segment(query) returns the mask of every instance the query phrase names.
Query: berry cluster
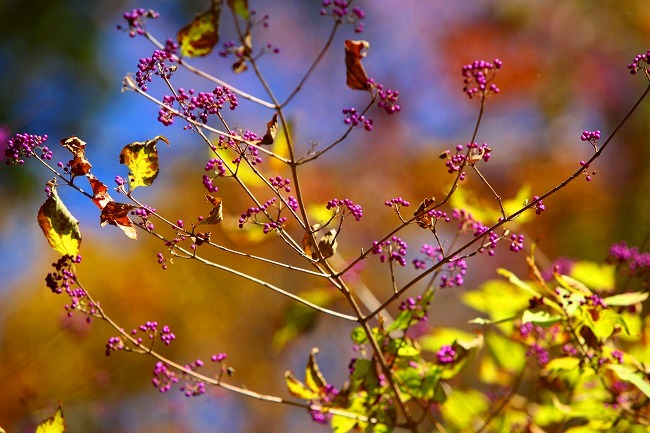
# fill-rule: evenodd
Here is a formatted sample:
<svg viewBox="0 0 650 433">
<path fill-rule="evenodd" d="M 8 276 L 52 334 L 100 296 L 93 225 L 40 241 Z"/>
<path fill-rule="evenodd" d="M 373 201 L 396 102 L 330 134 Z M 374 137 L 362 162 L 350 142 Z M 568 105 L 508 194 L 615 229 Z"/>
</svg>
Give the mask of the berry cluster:
<svg viewBox="0 0 650 433">
<path fill-rule="evenodd" d="M 265 202 L 261 207 L 251 207 L 247 209 L 246 213 L 242 213 L 238 222 L 239 228 L 242 228 L 246 222 L 253 221 L 257 223 L 257 215 L 261 212 L 265 212 L 270 206 L 274 206 L 278 198 L 274 197 Z M 275 230 L 281 229 L 287 221 L 287 217 L 277 217 L 279 218 L 275 221 L 268 222 L 263 224 L 263 231 L 265 235 Z M 297 202 L 295 198 L 291 196 L 289 199 L 289 204 L 293 209 L 294 203 L 297 209 Z"/>
<path fill-rule="evenodd" d="M 514 252 L 518 252 L 523 250 L 524 244 L 524 235 L 520 235 L 512 234 L 511 237 L 510 251 Z"/>
<path fill-rule="evenodd" d="M 285 179 L 281 176 L 277 175 L 279 176 L 271 177 L 270 176 L 269 181 L 273 187 L 277 190 L 284 189 L 287 193 L 291 192 L 291 187 L 289 186 L 290 182 L 290 179 Z"/>
<path fill-rule="evenodd" d="M 176 375 L 174 371 L 169 368 L 169 365 L 161 361 L 157 362 L 153 371 L 153 376 L 152 383 L 159 391 L 163 393 L 169 391 L 173 385 L 179 381 L 179 379 Z"/>
<path fill-rule="evenodd" d="M 355 220 L 358 221 L 362 218 L 363 214 L 361 206 L 357 204 L 346 198 L 344 199 L 333 199 L 329 201 L 325 207 L 329 210 L 334 210 L 337 215 L 340 211 L 344 216 L 347 208 L 348 213 L 354 216 Z M 346 209 L 341 209 L 345 207 Z"/>
<path fill-rule="evenodd" d="M 177 102 L 179 106 L 179 110 L 188 119 L 206 124 L 210 115 L 216 115 L 228 102 L 230 110 L 234 110 L 238 105 L 237 97 L 231 90 L 225 87 L 217 87 L 211 92 L 200 92 L 196 95 L 194 89 L 190 89 L 186 92 L 183 88 L 178 89 L 177 95 L 167 95 L 163 97 L 163 106 L 159 112 L 158 120 L 164 125 L 168 126 L 172 124 L 176 115 L 169 109 Z M 188 124 L 185 129 L 192 128 Z"/>
<path fill-rule="evenodd" d="M 349 5 L 350 1 L 346 0 L 322 0 L 322 8 L 320 12 L 321 16 L 332 16 L 339 22 L 345 17 L 347 17 L 348 22 L 355 25 L 354 33 L 361 33 L 364 29 L 364 24 L 359 21 L 365 18 L 365 11 L 359 7 L 355 7 L 350 10 Z"/>
<path fill-rule="evenodd" d="M 543 200 L 539 200 L 539 196 L 533 196 L 532 199 L 533 202 L 537 202 L 535 204 L 535 209 L 536 215 L 539 215 L 546 210 L 546 208 L 542 201 Z"/>
<path fill-rule="evenodd" d="M 169 39 L 164 50 L 154 50 L 151 57 L 141 58 L 137 66 L 138 70 L 135 77 L 138 87 L 145 92 L 148 90 L 147 83 L 151 82 L 154 76 L 159 76 L 167 80 L 171 78 L 177 66 L 174 64 L 178 62 L 175 56 L 178 45 Z"/>
<path fill-rule="evenodd" d="M 628 64 L 627 67 L 632 75 L 635 75 L 640 69 L 647 73 L 650 62 L 650 49 L 645 53 L 636 55 L 632 63 Z"/>
<path fill-rule="evenodd" d="M 134 37 L 137 35 L 145 35 L 144 23 L 148 18 L 155 19 L 159 18 L 159 13 L 152 10 L 146 10 L 142 8 L 130 10 L 123 13 L 123 17 L 127 24 L 127 28 L 121 25 L 117 25 L 117 29 L 120 30 L 128 31 L 130 37 Z"/>
<path fill-rule="evenodd" d="M 628 247 L 624 241 L 618 244 L 613 244 L 610 248 L 608 261 L 617 265 L 629 275 L 650 281 L 650 252 L 639 252 L 638 248 L 634 247 Z"/>
<path fill-rule="evenodd" d="M 51 160 L 52 158 L 52 153 L 50 149 L 43 145 L 48 139 L 47 135 L 42 136 L 29 134 L 17 134 L 7 141 L 5 151 L 6 165 L 19 164 L 24 164 L 25 162 L 24 158 L 28 158 L 34 155 L 37 148 L 41 151 L 41 158 Z"/>
<path fill-rule="evenodd" d="M 371 77 L 368 81 L 368 84 L 377 91 L 377 96 L 379 99 L 377 106 L 382 109 L 388 114 L 393 114 L 398 112 L 401 110 L 401 106 L 397 102 L 399 95 L 399 91 L 395 90 L 388 89 L 384 89 L 383 85 L 375 82 Z"/>
<path fill-rule="evenodd" d="M 494 78 L 497 72 L 502 67 L 502 63 L 499 59 L 495 59 L 492 63 L 482 60 L 477 60 L 462 67 L 462 74 L 464 78 L 464 86 L 463 90 L 471 100 L 476 93 L 483 97 L 491 93 L 495 94 L 499 93 L 499 89 L 494 83 L 489 84 Z"/>
<path fill-rule="evenodd" d="M 355 127 L 363 124 L 364 129 L 367 131 L 371 131 L 373 126 L 373 120 L 367 118 L 359 113 L 356 108 L 350 107 L 352 108 L 343 108 L 342 113 L 346 115 L 346 116 L 343 122 L 347 125 L 351 127 Z"/>
<path fill-rule="evenodd" d="M 589 182 L 590 181 L 592 180 L 594 175 L 596 175 L 596 171 L 591 171 L 591 173 L 590 174 L 588 170 L 589 166 L 586 161 L 582 160 L 578 163 L 583 167 L 582 173 L 585 174 L 585 180 Z"/>
<path fill-rule="evenodd" d="M 601 132 L 600 130 L 590 131 L 585 130 L 582 134 L 580 138 L 581 138 L 581 141 L 588 141 L 594 143 L 596 140 L 601 138 Z"/>
<path fill-rule="evenodd" d="M 194 380 L 188 381 L 182 386 L 178 389 L 187 397 L 192 397 L 199 396 L 205 393 L 205 383 L 201 381 Z M 198 359 L 191 363 L 184 366 L 186 370 L 196 371 L 200 368 L 204 366 L 203 360 Z"/>
<path fill-rule="evenodd" d="M 55 271 L 47 274 L 46 279 L 46 285 L 53 293 L 60 294 L 64 291 L 70 294 L 71 287 L 75 282 L 75 275 L 72 269 L 73 265 L 81 262 L 81 257 L 62 256 L 56 263 L 52 263 L 52 267 L 54 267 Z"/>
<path fill-rule="evenodd" d="M 218 177 L 222 177 L 226 175 L 226 168 L 222 160 L 216 158 L 212 158 L 206 163 L 205 167 L 205 171 L 215 171 Z M 213 184 L 214 179 L 206 174 L 202 176 L 203 186 L 211 193 L 218 191 L 218 188 Z"/>
<path fill-rule="evenodd" d="M 380 261 L 383 262 L 389 261 L 390 262 L 395 261 L 402 266 L 406 265 L 405 257 L 407 252 L 407 243 L 397 236 L 392 236 L 391 238 L 382 242 L 374 241 L 373 243 L 372 254 L 380 255 Z"/>
<path fill-rule="evenodd" d="M 403 301 L 398 308 L 402 311 L 409 311 L 413 313 L 412 318 L 419 322 L 423 322 L 427 321 L 427 312 L 430 305 L 430 298 L 427 298 L 426 303 L 422 295 L 419 295 L 415 298 L 410 297 Z"/>
<path fill-rule="evenodd" d="M 390 207 L 397 210 L 401 207 L 406 207 L 410 206 L 410 203 L 402 198 L 403 197 L 396 197 L 398 198 L 393 198 L 384 202 L 385 206 Z"/>
<path fill-rule="evenodd" d="M 455 350 L 449 345 L 444 345 L 436 354 L 437 359 L 440 364 L 450 364 L 454 362 L 457 354 Z"/>
</svg>

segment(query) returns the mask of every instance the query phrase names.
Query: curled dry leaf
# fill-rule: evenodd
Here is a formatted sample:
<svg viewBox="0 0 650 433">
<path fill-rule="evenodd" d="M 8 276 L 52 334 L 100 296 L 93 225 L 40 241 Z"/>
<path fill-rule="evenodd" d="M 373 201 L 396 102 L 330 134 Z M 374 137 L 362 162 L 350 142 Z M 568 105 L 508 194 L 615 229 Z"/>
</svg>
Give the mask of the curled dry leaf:
<svg viewBox="0 0 650 433">
<path fill-rule="evenodd" d="M 196 57 L 208 55 L 219 41 L 219 22 L 222 5 L 222 0 L 212 0 L 211 6 L 209 10 L 196 16 L 193 20 L 179 31 L 177 35 L 177 39 L 179 43 L 181 55 L 187 57 Z"/>
<path fill-rule="evenodd" d="M 106 203 L 101 213 L 100 220 L 100 224 L 102 227 L 108 224 L 119 227 L 126 235 L 128 237 L 135 240 L 137 236 L 135 224 L 129 219 L 128 214 L 129 212 L 138 207 L 138 206 L 111 201 Z"/>
<path fill-rule="evenodd" d="M 321 238 L 318 244 L 318 248 L 323 258 L 328 258 L 332 256 L 336 253 L 337 243 L 336 238 L 337 232 L 335 229 L 331 229 Z"/>
<path fill-rule="evenodd" d="M 351 89 L 358 90 L 369 90 L 370 86 L 368 82 L 368 77 L 361 61 L 366 55 L 366 52 L 369 47 L 369 42 L 362 40 L 358 41 L 350 40 L 345 40 L 345 47 L 346 83 Z"/>
<path fill-rule="evenodd" d="M 417 225 L 425 229 L 433 229 L 433 217 L 429 215 L 424 211 L 436 201 L 434 197 L 429 198 L 425 198 L 418 207 L 414 214 L 416 217 L 416 221 Z"/>
<path fill-rule="evenodd" d="M 87 177 L 90 183 L 93 192 L 93 196 L 92 200 L 99 208 L 101 210 L 110 202 L 114 201 L 108 192 L 108 187 L 94 176 L 92 174 L 88 174 Z"/>
<path fill-rule="evenodd" d="M 206 200 L 211 203 L 213 207 L 210 212 L 208 216 L 198 224 L 217 224 L 223 220 L 223 212 L 222 199 L 218 197 L 214 197 L 209 194 L 206 194 Z"/>
<path fill-rule="evenodd" d="M 85 149 L 86 143 L 74 135 L 60 140 L 61 146 L 69 150 L 73 155 L 73 159 L 69 161 L 69 165 L 70 171 L 73 176 L 80 176 L 87 175 L 92 167 L 92 166 L 86 158 L 85 155 Z"/>
<path fill-rule="evenodd" d="M 265 134 L 258 144 L 261 145 L 270 145 L 274 143 L 278 130 L 277 113 L 275 113 L 272 118 L 267 124 L 267 130 Z"/>
<path fill-rule="evenodd" d="M 302 242 L 303 249 L 306 255 L 313 259 L 317 259 L 316 250 L 316 246 L 312 239 L 309 231 L 306 231 L 303 237 Z M 313 224 L 311 227 L 311 232 L 314 233 L 320 228 L 320 224 Z"/>
</svg>

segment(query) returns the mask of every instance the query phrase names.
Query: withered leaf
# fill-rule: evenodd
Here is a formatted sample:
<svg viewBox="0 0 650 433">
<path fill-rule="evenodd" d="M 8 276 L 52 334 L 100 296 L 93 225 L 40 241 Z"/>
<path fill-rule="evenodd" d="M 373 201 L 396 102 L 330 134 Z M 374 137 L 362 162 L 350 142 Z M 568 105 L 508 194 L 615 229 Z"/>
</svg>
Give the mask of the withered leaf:
<svg viewBox="0 0 650 433">
<path fill-rule="evenodd" d="M 274 143 L 278 130 L 277 113 L 275 113 L 272 118 L 267 124 L 267 130 L 265 134 L 258 144 L 263 145 L 269 145 Z"/>
<path fill-rule="evenodd" d="M 85 155 L 85 149 L 86 143 L 74 135 L 60 140 L 61 146 L 67 149 L 72 153 L 74 157 L 69 163 L 70 172 L 74 176 L 80 176 L 87 175 L 92 167 L 92 166 L 86 158 Z"/>
<path fill-rule="evenodd" d="M 87 177 L 90 183 L 93 192 L 93 196 L 92 201 L 98 206 L 100 210 L 103 210 L 106 205 L 113 200 L 108 191 L 108 187 L 94 176 L 88 173 Z"/>
<path fill-rule="evenodd" d="M 212 0 L 211 6 L 209 10 L 196 16 L 193 20 L 179 31 L 177 35 L 177 39 L 179 43 L 181 55 L 187 57 L 196 57 L 208 55 L 219 41 L 219 22 L 222 5 L 222 0 Z"/>
<path fill-rule="evenodd" d="M 346 75 L 347 78 L 346 83 L 351 89 L 358 90 L 369 90 L 370 86 L 368 82 L 368 77 L 360 59 L 364 58 L 369 47 L 369 42 L 362 40 L 358 41 L 350 40 L 345 40 L 345 53 Z"/>
<path fill-rule="evenodd" d="M 435 198 L 431 197 L 429 198 L 425 198 L 418 207 L 414 214 L 416 217 L 416 221 L 417 225 L 425 229 L 429 229 L 433 228 L 433 217 L 428 214 L 425 210 L 435 202 Z"/>
<path fill-rule="evenodd" d="M 132 239 L 137 239 L 136 229 L 135 225 L 128 216 L 129 212 L 138 207 L 138 206 L 110 201 L 105 206 L 102 210 L 100 218 L 100 225 L 104 227 L 107 223 L 111 225 L 119 227 L 124 232 L 126 236 Z"/>
<path fill-rule="evenodd" d="M 332 256 L 336 253 L 337 245 L 336 237 L 337 233 L 336 229 L 331 229 L 320 239 L 318 244 L 318 248 L 323 258 L 328 258 Z"/>
<path fill-rule="evenodd" d="M 208 224 L 212 225 L 217 224 L 223 220 L 223 212 L 222 199 L 218 197 L 214 197 L 206 193 L 206 200 L 211 203 L 213 207 L 210 212 L 208 216 L 198 224 Z"/>
<path fill-rule="evenodd" d="M 234 73 L 238 74 L 243 72 L 247 70 L 248 68 L 246 61 L 250 56 L 252 52 L 252 39 L 250 31 L 248 31 L 244 37 L 244 41 L 243 45 L 238 48 L 236 53 L 238 60 L 232 65 L 232 69 Z"/>
<path fill-rule="evenodd" d="M 303 237 L 302 242 L 302 246 L 305 254 L 313 259 L 317 259 L 316 250 L 316 244 L 312 241 L 312 237 L 309 231 L 306 231 Z M 314 233 L 320 228 L 320 224 L 313 224 L 311 227 L 311 232 Z"/>
</svg>

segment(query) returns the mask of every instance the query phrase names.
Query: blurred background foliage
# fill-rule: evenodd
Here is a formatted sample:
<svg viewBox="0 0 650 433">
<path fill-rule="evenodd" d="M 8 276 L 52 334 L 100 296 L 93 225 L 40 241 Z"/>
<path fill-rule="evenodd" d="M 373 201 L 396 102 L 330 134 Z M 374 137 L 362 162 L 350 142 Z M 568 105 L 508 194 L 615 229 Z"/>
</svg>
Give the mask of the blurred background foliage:
<svg viewBox="0 0 650 433">
<path fill-rule="evenodd" d="M 469 5 L 459 2 L 406 0 L 399 2 L 358 2 L 366 11 L 364 39 L 371 41 L 365 67 L 371 77 L 400 92 L 401 113 L 390 117 L 373 110 L 374 131 L 357 131 L 342 145 L 305 168 L 302 182 L 311 203 L 323 206 L 330 198 L 350 198 L 364 207 L 362 222 L 345 221 L 337 259 L 344 264 L 398 223 L 383 201 L 401 195 L 415 206 L 426 196 L 442 197 L 450 180 L 437 154 L 471 138 L 479 102 L 466 100 L 459 67 L 476 59 L 500 58 L 505 66 L 496 79 L 502 93 L 489 101 L 478 139 L 495 149 L 483 172 L 503 198 L 513 197 L 524 183 L 537 195 L 558 184 L 593 152 L 590 145 L 578 140 L 583 129 L 600 129 L 607 137 L 646 86 L 643 77 L 631 77 L 625 68 L 637 52 L 645 52 L 650 35 L 650 10 L 644 0 L 602 1 L 476 1 Z M 55 256 L 42 237 L 35 218 L 49 174 L 33 163 L 23 167 L 0 167 L 0 255 L 0 425 L 12 432 L 29 432 L 62 401 L 70 432 L 277 432 L 327 429 L 311 424 L 306 413 L 211 390 L 204 398 L 186 399 L 178 391 L 160 395 L 150 384 L 153 360 L 123 353 L 104 356 L 104 343 L 113 333 L 105 324 L 65 317 L 63 297 L 49 294 L 43 280 Z M 178 125 L 166 128 L 156 121 L 158 109 L 133 93 L 120 93 L 122 77 L 154 49 L 145 41 L 114 30 L 124 9 L 152 7 L 162 13 L 148 28 L 163 41 L 207 6 L 208 1 L 33 1 L 29 5 L 11 0 L 0 3 L 0 121 L 5 131 L 47 134 L 54 149 L 60 138 L 75 135 L 88 142 L 88 155 L 96 175 L 110 185 L 115 175 L 127 175 L 116 159 L 123 145 L 164 134 L 173 146 L 161 149 L 162 174 L 151 189 L 135 194 L 172 220 L 193 221 L 210 210 L 200 181 L 208 154 L 198 138 Z M 328 380 L 341 386 L 351 352 L 350 324 L 325 317 L 307 325 L 309 331 L 282 347 L 271 343 L 293 304 L 280 296 L 192 261 L 178 260 L 163 272 L 155 259 L 162 246 L 141 232 L 138 242 L 129 241 L 114 227 L 99 229 L 96 207 L 62 188 L 62 197 L 80 220 L 84 237 L 80 280 L 116 321 L 129 330 L 148 320 L 170 325 L 178 340 L 162 353 L 183 364 L 224 351 L 236 372 L 232 381 L 261 392 L 285 396 L 283 373 L 286 368 L 301 373 L 312 345 L 321 347 L 319 358 Z M 601 261 L 614 241 L 642 245 L 650 227 L 649 104 L 643 104 L 595 167 L 597 174 L 590 184 L 581 179 L 546 202 L 547 212 L 524 226 L 528 239 L 538 239 L 543 266 L 561 255 Z M 270 14 L 270 28 L 255 35 L 257 42 L 279 45 L 282 54 L 261 59 L 261 66 L 280 97 L 289 93 L 325 39 L 332 22 L 319 16 L 319 1 L 250 1 L 261 14 Z M 364 105 L 364 95 L 345 88 L 342 40 L 360 38 L 345 27 L 307 87 L 287 110 L 302 155 L 315 143 L 326 145 L 343 131 L 341 108 Z M 465 288 L 440 292 L 432 305 L 430 326 L 465 325 L 477 314 L 459 304 L 460 293 L 493 276 L 498 265 L 523 272 L 523 256 L 501 251 L 496 258 L 478 257 L 471 261 Z M 234 187 L 219 183 L 227 219 L 213 233 L 213 240 L 267 257 L 286 260 L 288 248 L 272 234 L 254 243 L 237 234 L 236 219 L 250 205 Z M 323 283 L 221 253 L 204 252 L 210 259 L 245 270 L 295 293 L 329 289 Z M 351 284 L 367 286 L 381 300 L 391 291 L 388 270 L 372 257 L 359 266 Z M 260 94 L 260 88 L 251 72 L 233 77 L 229 60 L 213 56 L 193 63 L 245 90 Z M 244 102 L 229 118 L 232 124 L 261 133 L 271 114 Z M 496 206 L 490 192 L 470 175 L 466 187 L 486 206 Z M 422 243 L 433 242 L 415 227 L 404 232 L 413 259 Z M 176 86 L 212 90 L 195 77 L 178 74 Z M 222 41 L 233 38 L 232 25 L 223 22 Z M 151 86 L 151 93 L 161 98 L 161 87 Z M 413 272 L 405 269 L 399 281 L 406 281 Z M 332 308 L 346 310 L 338 300 Z"/>
</svg>

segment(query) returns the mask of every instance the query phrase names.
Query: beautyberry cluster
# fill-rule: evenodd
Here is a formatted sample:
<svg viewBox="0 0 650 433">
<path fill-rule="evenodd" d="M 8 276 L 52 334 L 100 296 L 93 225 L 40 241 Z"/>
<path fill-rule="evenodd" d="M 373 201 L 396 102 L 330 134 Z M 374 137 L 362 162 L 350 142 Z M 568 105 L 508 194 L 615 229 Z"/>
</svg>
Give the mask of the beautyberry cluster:
<svg viewBox="0 0 650 433">
<path fill-rule="evenodd" d="M 405 301 L 401 302 L 399 309 L 402 311 L 408 311 L 412 313 L 412 317 L 414 321 L 420 322 L 424 322 L 428 320 L 427 315 L 428 309 L 430 305 L 430 296 L 425 299 L 422 295 L 418 295 L 416 298 L 409 297 Z"/>
<path fill-rule="evenodd" d="M 46 276 L 46 285 L 53 293 L 60 294 L 65 292 L 70 298 L 70 304 L 66 304 L 64 307 L 69 317 L 72 316 L 72 312 L 76 310 L 87 314 L 86 322 L 90 322 L 91 317 L 97 313 L 96 306 L 91 302 L 87 302 L 87 295 L 84 289 L 80 287 L 74 287 L 76 279 L 73 269 L 74 264 L 81 262 L 81 256 L 72 257 L 70 256 L 64 256 L 51 266 L 55 267 L 55 271 L 50 273 Z"/>
<path fill-rule="evenodd" d="M 52 152 L 48 147 L 43 145 L 49 137 L 47 135 L 39 136 L 40 135 L 24 134 L 17 134 L 7 141 L 5 151 L 5 165 L 20 164 L 24 164 L 25 162 L 24 158 L 28 158 L 35 155 L 36 149 L 41 150 L 41 159 L 52 160 Z"/>
<path fill-rule="evenodd" d="M 279 176 L 271 177 L 269 178 L 269 182 L 270 182 L 272 186 L 278 190 L 283 189 L 284 189 L 286 193 L 291 192 L 291 187 L 289 186 L 290 182 L 290 179 L 285 179 L 278 175 Z"/>
<path fill-rule="evenodd" d="M 352 108 L 343 108 L 342 113 L 346 115 L 346 116 L 343 122 L 347 125 L 351 127 L 355 127 L 362 124 L 366 131 L 371 131 L 374 123 L 372 119 L 369 119 L 359 113 L 356 108 L 350 107 Z"/>
<path fill-rule="evenodd" d="M 596 175 L 596 171 L 591 171 L 591 173 L 590 174 L 588 170 L 589 166 L 586 161 L 582 160 L 579 163 L 583 168 L 582 172 L 585 176 L 585 180 L 589 182 L 590 181 L 592 180 L 594 175 Z"/>
<path fill-rule="evenodd" d="M 365 11 L 358 7 L 355 7 L 349 10 L 349 0 L 322 0 L 322 8 L 320 12 L 321 16 L 331 16 L 339 22 L 345 17 L 347 17 L 348 22 L 355 25 L 355 33 L 361 33 L 364 29 L 364 24 L 359 21 L 365 18 Z"/>
<path fill-rule="evenodd" d="M 179 88 L 176 95 L 168 95 L 164 96 L 162 101 L 164 106 L 160 109 L 158 119 L 163 125 L 168 126 L 172 124 L 176 116 L 170 109 L 178 102 L 179 110 L 189 120 L 206 124 L 210 115 L 214 115 L 223 109 L 224 105 L 229 104 L 230 110 L 234 110 L 238 105 L 237 97 L 231 90 L 225 87 L 217 87 L 211 92 L 200 92 L 196 95 L 194 89 L 190 89 L 186 92 L 183 88 Z M 184 128 L 191 129 L 190 124 Z"/>
<path fill-rule="evenodd" d="M 495 59 L 492 63 L 482 60 L 477 60 L 462 67 L 462 74 L 464 78 L 464 85 L 463 90 L 471 100 L 475 94 L 479 94 L 482 98 L 490 94 L 497 94 L 500 90 L 494 83 L 489 84 L 494 78 L 497 72 L 502 67 L 502 63 L 499 59 Z"/>
<path fill-rule="evenodd" d="M 639 54 L 635 56 L 633 62 L 627 65 L 627 67 L 632 75 L 635 75 L 640 69 L 647 73 L 650 62 L 650 49 L 645 53 Z"/>
<path fill-rule="evenodd" d="M 138 70 L 135 76 L 136 83 L 141 90 L 145 92 L 148 90 L 147 83 L 151 82 L 154 76 L 159 76 L 167 80 L 171 78 L 177 66 L 175 65 L 178 61 L 175 56 L 178 45 L 169 39 L 164 50 L 154 50 L 151 57 L 141 58 L 137 66 Z"/>
<path fill-rule="evenodd" d="M 608 261 L 616 265 L 627 274 L 645 280 L 646 283 L 650 282 L 650 252 L 640 252 L 637 247 L 628 247 L 625 241 L 617 244 L 613 244 L 610 248 Z"/>
<path fill-rule="evenodd" d="M 382 242 L 374 241 L 373 243 L 372 254 L 379 255 L 381 263 L 382 262 L 390 261 L 389 262 L 395 261 L 402 266 L 406 265 L 405 257 L 407 252 L 407 243 L 397 236 L 392 236 L 391 238 Z"/>
<path fill-rule="evenodd" d="M 437 359 L 440 364 L 451 364 L 455 361 L 457 353 L 450 345 L 444 345 L 436 354 Z"/>
<path fill-rule="evenodd" d="M 147 10 L 140 8 L 124 12 L 123 17 L 127 24 L 127 28 L 121 25 L 117 25 L 117 29 L 120 30 L 128 31 L 130 37 L 134 37 L 137 35 L 145 35 L 144 23 L 148 18 L 155 19 L 159 18 L 159 14 L 151 9 Z"/>
<path fill-rule="evenodd" d="M 581 136 L 581 141 L 587 141 L 592 142 L 592 143 L 601 138 L 601 132 L 600 130 L 590 131 L 584 130 Z"/>
<path fill-rule="evenodd" d="M 384 89 L 383 85 L 375 82 L 371 77 L 368 81 L 369 87 L 376 89 L 376 94 L 379 99 L 377 106 L 382 109 L 388 114 L 393 114 L 398 112 L 401 110 L 401 106 L 397 102 L 399 95 L 399 91 L 395 90 L 388 89 Z"/>
<path fill-rule="evenodd" d="M 536 215 L 539 215 L 546 210 L 546 208 L 542 201 L 543 200 L 539 200 L 539 196 L 534 196 L 533 195 L 532 200 L 534 203 L 536 200 L 535 207 L 535 211 Z"/>
<path fill-rule="evenodd" d="M 410 203 L 402 198 L 403 197 L 399 197 L 395 198 L 391 198 L 391 199 L 384 202 L 385 206 L 398 210 L 401 207 L 406 207 L 410 206 Z"/>
<path fill-rule="evenodd" d="M 344 199 L 333 199 L 328 202 L 326 208 L 329 210 L 334 210 L 337 215 L 340 211 L 345 217 L 346 209 L 349 214 L 353 215 L 356 221 L 358 221 L 362 218 L 363 214 L 361 206 L 357 204 L 346 198 Z M 345 209 L 341 208 L 345 207 Z"/>
</svg>

